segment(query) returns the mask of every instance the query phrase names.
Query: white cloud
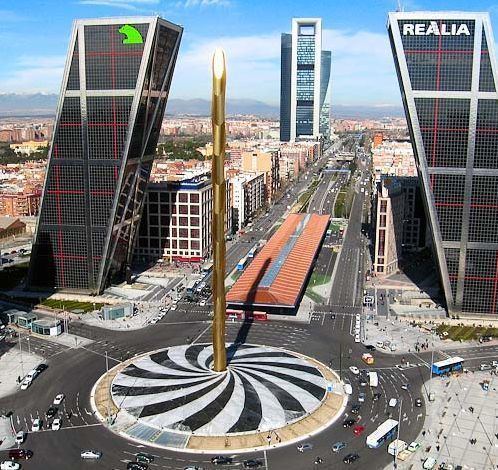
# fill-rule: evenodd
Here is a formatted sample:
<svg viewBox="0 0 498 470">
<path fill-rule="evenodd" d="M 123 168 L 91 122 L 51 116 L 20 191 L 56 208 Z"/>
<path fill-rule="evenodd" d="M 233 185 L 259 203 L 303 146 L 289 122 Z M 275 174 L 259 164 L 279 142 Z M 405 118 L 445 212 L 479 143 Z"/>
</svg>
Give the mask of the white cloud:
<svg viewBox="0 0 498 470">
<path fill-rule="evenodd" d="M 185 7 L 202 6 L 225 6 L 230 4 L 231 3 L 227 0 L 186 0 L 183 2 L 179 2 L 180 6 L 182 3 Z"/>
<path fill-rule="evenodd" d="M 18 60 L 4 75 L 0 77 L 0 91 L 5 92 L 29 93 L 34 92 L 56 92 L 60 89 L 65 61 L 65 56 L 38 56 L 34 57 L 26 56 L 22 56 Z"/>
<path fill-rule="evenodd" d="M 83 5 L 102 6 L 112 7 L 117 8 L 135 11 L 143 8 L 148 6 L 157 5 L 159 2 L 159 0 L 81 0 L 77 2 Z"/>
<path fill-rule="evenodd" d="M 228 76 L 227 93 L 233 98 L 255 98 L 278 105 L 280 94 L 280 32 L 266 35 L 231 37 L 195 41 L 181 50 L 179 56 L 172 87 L 172 96 L 184 98 L 210 96 L 210 62 L 212 53 L 217 46 L 226 49 Z M 399 93 L 387 34 L 375 33 L 364 31 L 347 31 L 325 29 L 323 33 L 323 48 L 332 51 L 331 91 L 333 103 L 388 103 L 399 104 Z"/>
</svg>

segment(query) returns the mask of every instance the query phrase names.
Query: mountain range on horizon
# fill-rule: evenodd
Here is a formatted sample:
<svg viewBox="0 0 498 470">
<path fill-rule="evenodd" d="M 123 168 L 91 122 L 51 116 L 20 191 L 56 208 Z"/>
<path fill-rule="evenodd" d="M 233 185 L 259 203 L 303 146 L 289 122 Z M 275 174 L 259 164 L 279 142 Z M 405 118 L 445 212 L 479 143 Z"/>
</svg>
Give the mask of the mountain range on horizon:
<svg viewBox="0 0 498 470">
<path fill-rule="evenodd" d="M 23 94 L 11 93 L 0 93 L 0 117 L 16 117 L 47 116 L 54 115 L 58 100 L 58 94 L 44 93 Z M 332 104 L 332 117 L 342 119 L 378 119 L 386 117 L 404 117 L 402 106 L 386 105 L 356 105 Z M 251 115 L 269 118 L 279 118 L 279 106 L 252 99 L 227 99 L 227 114 L 232 116 L 237 115 Z M 178 116 L 182 115 L 205 116 L 210 115 L 211 101 L 200 98 L 188 99 L 170 98 L 167 105 L 166 115 Z"/>
</svg>

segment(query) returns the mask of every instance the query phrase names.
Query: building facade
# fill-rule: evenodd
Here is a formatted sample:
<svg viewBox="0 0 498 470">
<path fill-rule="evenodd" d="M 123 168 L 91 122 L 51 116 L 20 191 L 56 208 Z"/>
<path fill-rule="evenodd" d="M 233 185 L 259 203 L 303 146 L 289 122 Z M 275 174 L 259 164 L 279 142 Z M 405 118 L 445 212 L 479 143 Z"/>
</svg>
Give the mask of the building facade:
<svg viewBox="0 0 498 470">
<path fill-rule="evenodd" d="M 18 193 L 0 193 L 0 216 L 20 217 L 29 216 L 34 216 L 38 215 L 41 194 L 38 192 L 30 193 L 32 192 L 20 192 Z"/>
<path fill-rule="evenodd" d="M 292 23 L 292 34 L 282 34 L 281 43 L 281 95 L 280 112 L 281 124 L 280 137 L 281 141 L 294 141 L 299 138 L 318 138 L 321 134 L 328 137 L 330 125 L 329 83 L 330 79 L 331 57 L 330 51 L 322 51 L 322 22 L 320 18 L 293 18 Z"/>
<path fill-rule="evenodd" d="M 99 293 L 114 280 L 120 280 L 129 276 L 132 250 L 141 215 L 145 191 L 150 174 L 182 32 L 182 28 L 157 17 L 77 20 L 74 24 L 62 84 L 43 195 L 27 285 L 32 289 L 61 289 L 94 294 Z"/>
<path fill-rule="evenodd" d="M 388 28 L 427 212 L 433 236 L 433 243 L 449 313 L 469 315 L 492 315 L 497 313 L 498 291 L 498 97 L 496 90 L 496 63 L 493 36 L 489 16 L 485 14 L 462 12 L 390 13 Z"/>
<path fill-rule="evenodd" d="M 249 172 L 261 172 L 264 174 L 265 192 L 265 198 L 268 203 L 271 203 L 280 187 L 280 174 L 279 151 L 275 150 L 261 151 L 257 150 L 255 151 L 242 153 L 242 170 Z"/>
<path fill-rule="evenodd" d="M 240 173 L 234 177 L 230 178 L 232 194 L 233 222 L 234 230 L 239 230 L 249 223 L 258 210 L 264 206 L 265 200 L 265 186 L 263 173 L 247 173 Z"/>
<path fill-rule="evenodd" d="M 210 174 L 204 174 L 193 176 L 189 176 L 177 181 L 168 181 L 149 183 L 146 194 L 145 205 L 138 238 L 138 242 L 135 248 L 135 254 L 140 261 L 156 260 L 162 258 L 173 261 L 192 262 L 202 262 L 211 256 L 212 246 L 211 231 L 213 194 Z M 231 234 L 231 205 L 229 183 L 227 179 L 226 220 L 226 233 Z"/>
</svg>

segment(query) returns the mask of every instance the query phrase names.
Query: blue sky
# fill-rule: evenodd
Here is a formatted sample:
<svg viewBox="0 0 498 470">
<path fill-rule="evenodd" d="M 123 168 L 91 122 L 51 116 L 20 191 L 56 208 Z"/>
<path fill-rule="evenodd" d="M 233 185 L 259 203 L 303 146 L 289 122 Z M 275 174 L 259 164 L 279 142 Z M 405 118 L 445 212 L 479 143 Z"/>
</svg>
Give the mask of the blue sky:
<svg viewBox="0 0 498 470">
<path fill-rule="evenodd" d="M 340 104 L 396 105 L 401 102 L 385 28 L 387 12 L 396 8 L 398 0 L 1 0 L 0 8 L 0 92 L 58 92 L 73 18 L 158 14 L 171 21 L 185 26 L 184 34 L 171 91 L 171 98 L 206 98 L 210 97 L 209 68 L 210 55 L 216 46 L 225 47 L 229 69 L 228 96 L 234 98 L 248 98 L 278 104 L 280 72 L 280 32 L 290 32 L 291 18 L 299 16 L 322 17 L 324 30 L 323 39 L 325 48 L 332 50 L 332 102 Z M 404 0 L 404 10 L 438 9 L 490 11 L 493 25 L 498 29 L 498 2 L 487 0 Z"/>
</svg>

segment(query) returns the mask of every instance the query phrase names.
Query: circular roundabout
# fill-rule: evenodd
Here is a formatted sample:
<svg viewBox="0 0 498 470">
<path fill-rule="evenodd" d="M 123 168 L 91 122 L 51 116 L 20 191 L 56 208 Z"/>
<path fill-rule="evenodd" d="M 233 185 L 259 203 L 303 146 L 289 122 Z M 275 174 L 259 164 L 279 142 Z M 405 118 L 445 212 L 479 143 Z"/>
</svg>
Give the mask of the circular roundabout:
<svg viewBox="0 0 498 470">
<path fill-rule="evenodd" d="M 102 419 L 110 410 L 99 390 L 106 389 L 113 411 L 112 429 L 126 437 L 152 445 L 186 451 L 250 449 L 271 445 L 281 445 L 296 441 L 328 426 L 339 417 L 344 409 L 347 399 L 336 374 L 322 364 L 303 355 L 279 348 L 248 344 L 227 345 L 228 368 L 223 372 L 213 372 L 213 348 L 211 344 L 195 344 L 170 347 L 135 357 L 111 370 L 97 383 L 94 395 L 94 405 Z"/>
</svg>

